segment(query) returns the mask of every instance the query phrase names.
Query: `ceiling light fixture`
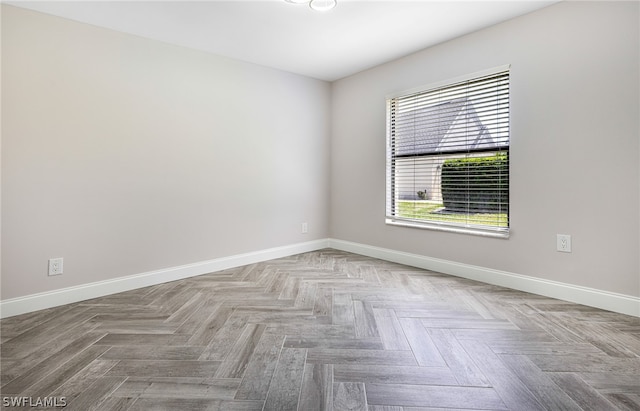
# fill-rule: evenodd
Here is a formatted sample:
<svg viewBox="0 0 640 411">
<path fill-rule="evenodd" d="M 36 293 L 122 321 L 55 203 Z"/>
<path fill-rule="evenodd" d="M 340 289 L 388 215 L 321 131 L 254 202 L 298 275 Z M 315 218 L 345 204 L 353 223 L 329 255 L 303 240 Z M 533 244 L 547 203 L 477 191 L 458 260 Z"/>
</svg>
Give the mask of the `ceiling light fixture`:
<svg viewBox="0 0 640 411">
<path fill-rule="evenodd" d="M 305 4 L 305 3 L 309 4 L 310 8 L 316 11 L 327 11 L 333 9 L 337 4 L 337 0 L 284 0 L 287 2 L 295 4 Z"/>
</svg>

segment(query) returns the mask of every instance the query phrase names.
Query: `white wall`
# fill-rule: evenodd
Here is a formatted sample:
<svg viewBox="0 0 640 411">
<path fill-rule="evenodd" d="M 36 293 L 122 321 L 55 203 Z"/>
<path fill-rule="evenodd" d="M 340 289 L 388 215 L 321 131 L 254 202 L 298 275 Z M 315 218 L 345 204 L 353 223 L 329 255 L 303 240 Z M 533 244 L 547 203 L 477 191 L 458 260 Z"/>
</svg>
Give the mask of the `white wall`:
<svg viewBox="0 0 640 411">
<path fill-rule="evenodd" d="M 640 228 L 639 63 L 640 37 L 638 29 L 639 9 L 637 2 L 563 2 L 335 82 L 332 86 L 331 209 L 331 234 L 333 238 L 632 296 L 640 296 Z M 385 225 L 385 95 L 494 67 L 511 63 L 511 237 L 506 240 Z M 555 252 L 557 233 L 572 235 L 573 252 L 569 254 Z"/>
<path fill-rule="evenodd" d="M 5 5 L 2 11 L 2 300 L 243 253 L 328 237 L 330 87 L 329 83 L 99 28 Z M 64 257 L 64 275 L 47 277 L 47 259 Z M 309 234 L 301 234 L 301 222 L 309 223 Z"/>
</svg>

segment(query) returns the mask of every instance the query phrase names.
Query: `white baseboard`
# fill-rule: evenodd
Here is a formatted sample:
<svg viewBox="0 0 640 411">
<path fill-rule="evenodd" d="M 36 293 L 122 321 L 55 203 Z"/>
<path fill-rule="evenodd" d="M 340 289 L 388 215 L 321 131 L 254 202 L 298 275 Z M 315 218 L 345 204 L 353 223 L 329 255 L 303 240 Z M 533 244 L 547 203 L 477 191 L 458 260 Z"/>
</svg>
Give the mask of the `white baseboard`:
<svg viewBox="0 0 640 411">
<path fill-rule="evenodd" d="M 333 239 L 329 239 L 329 247 L 340 250 L 443 273 L 544 296 L 633 316 L 640 317 L 640 298 L 636 297 L 589 288 L 496 270 L 413 254 L 346 241 Z"/>
<path fill-rule="evenodd" d="M 241 266 L 316 250 L 328 247 L 328 238 L 314 241 L 273 248 L 231 256 L 148 272 L 51 291 L 0 301 L 0 319 L 35 311 L 140 288 Z"/>
<path fill-rule="evenodd" d="M 629 315 L 640 317 L 640 298 L 636 297 L 547 280 L 471 265 L 357 243 L 333 239 L 323 239 L 241 254 L 108 280 L 0 301 L 0 319 L 17 315 L 149 286 L 283 257 L 316 250 L 328 247 L 393 262 L 430 270 L 500 286 Z"/>
</svg>

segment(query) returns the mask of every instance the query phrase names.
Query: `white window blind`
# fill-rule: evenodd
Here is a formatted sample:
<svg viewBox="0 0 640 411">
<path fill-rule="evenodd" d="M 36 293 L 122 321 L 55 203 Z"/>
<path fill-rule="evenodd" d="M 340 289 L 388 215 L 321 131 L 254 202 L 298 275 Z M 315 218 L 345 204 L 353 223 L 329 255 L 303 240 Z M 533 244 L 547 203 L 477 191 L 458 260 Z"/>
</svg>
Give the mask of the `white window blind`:
<svg viewBox="0 0 640 411">
<path fill-rule="evenodd" d="M 508 235 L 509 225 L 509 67 L 501 67 L 469 78 L 392 97 L 387 99 L 387 184 L 386 217 L 388 223 L 502 236 Z"/>
</svg>

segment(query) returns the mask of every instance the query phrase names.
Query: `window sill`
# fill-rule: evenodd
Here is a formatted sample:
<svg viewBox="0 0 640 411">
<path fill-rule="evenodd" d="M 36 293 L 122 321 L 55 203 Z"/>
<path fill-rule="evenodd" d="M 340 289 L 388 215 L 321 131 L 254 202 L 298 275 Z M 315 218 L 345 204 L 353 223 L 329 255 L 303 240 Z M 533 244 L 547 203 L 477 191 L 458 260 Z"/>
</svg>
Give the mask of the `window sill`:
<svg viewBox="0 0 640 411">
<path fill-rule="evenodd" d="M 510 234 L 508 229 L 498 231 L 498 230 L 485 229 L 472 227 L 455 226 L 449 225 L 403 220 L 399 220 L 388 218 L 386 220 L 386 224 L 395 226 L 440 231 L 463 234 L 475 235 L 479 236 L 495 238 L 508 239 Z"/>
</svg>

